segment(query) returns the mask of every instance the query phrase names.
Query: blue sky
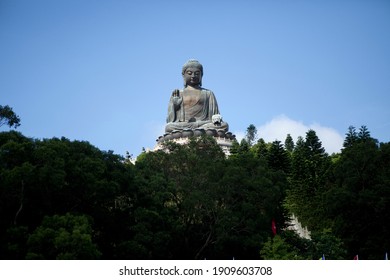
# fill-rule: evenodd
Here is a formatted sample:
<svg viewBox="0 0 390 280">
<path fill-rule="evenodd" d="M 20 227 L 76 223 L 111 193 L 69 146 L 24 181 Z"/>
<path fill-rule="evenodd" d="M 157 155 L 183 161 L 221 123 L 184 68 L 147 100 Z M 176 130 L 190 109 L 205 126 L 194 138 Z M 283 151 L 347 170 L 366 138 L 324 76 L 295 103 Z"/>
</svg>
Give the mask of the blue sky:
<svg viewBox="0 0 390 280">
<path fill-rule="evenodd" d="M 165 1 L 137 0 L 132 1 L 40 0 L 0 0 L 0 105 L 10 105 L 21 118 L 23 124 L 18 128 L 24 135 L 38 139 L 64 136 L 72 140 L 85 140 L 103 150 L 111 150 L 123 156 L 127 151 L 136 156 L 144 148 L 154 148 L 156 138 L 163 133 L 169 98 L 173 89 L 182 87 L 181 67 L 190 58 L 198 59 L 204 66 L 203 87 L 213 90 L 217 98 L 221 113 L 233 133 L 241 137 L 250 123 L 258 126 L 258 135 L 267 141 L 284 140 L 288 132 L 295 138 L 311 128 L 315 130 L 328 153 L 339 151 L 348 127 L 366 125 L 374 138 L 382 142 L 390 142 L 390 1 L 371 0 L 339 1 L 263 1 L 259 0 L 221 1 Z"/>
</svg>

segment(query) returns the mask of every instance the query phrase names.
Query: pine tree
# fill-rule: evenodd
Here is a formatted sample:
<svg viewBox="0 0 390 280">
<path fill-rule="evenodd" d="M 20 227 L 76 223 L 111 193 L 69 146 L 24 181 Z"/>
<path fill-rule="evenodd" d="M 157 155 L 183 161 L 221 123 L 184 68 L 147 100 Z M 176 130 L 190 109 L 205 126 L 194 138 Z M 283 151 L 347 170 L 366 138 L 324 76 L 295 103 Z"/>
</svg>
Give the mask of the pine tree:
<svg viewBox="0 0 390 280">
<path fill-rule="evenodd" d="M 362 125 L 359 130 L 358 137 L 359 141 L 365 142 L 371 139 L 372 139 L 370 135 L 370 132 L 369 132 L 367 127 L 364 125 Z"/>
<path fill-rule="evenodd" d="M 287 153 L 280 141 L 277 140 L 273 142 L 272 143 L 267 156 L 267 160 L 270 167 L 275 170 L 281 170 L 288 174 L 290 167 L 290 165 L 289 158 Z"/>
<path fill-rule="evenodd" d="M 286 137 L 284 145 L 286 150 L 291 153 L 292 153 L 294 149 L 294 144 L 295 146 L 293 139 L 290 134 L 287 134 L 287 137 Z"/>
<path fill-rule="evenodd" d="M 359 257 L 367 259 L 382 259 L 381 251 L 384 248 L 389 248 L 388 236 L 390 232 L 390 209 L 389 205 L 390 184 L 389 175 L 390 151 L 388 144 L 377 145 L 377 140 L 370 137 L 370 133 L 366 126 L 362 126 L 352 145 L 345 147 L 342 151 L 339 159 L 334 166 L 334 182 L 327 194 L 326 202 L 328 206 L 328 214 L 330 218 L 337 217 L 333 222 L 334 233 L 341 237 L 347 248 L 348 254 L 352 255 L 359 251 Z M 350 141 L 351 128 L 345 140 L 346 142 Z"/>
<path fill-rule="evenodd" d="M 260 158 L 265 159 L 268 157 L 269 143 L 268 144 L 266 143 L 265 142 L 263 138 L 260 138 L 255 145 L 252 146 L 251 149 L 257 158 Z"/>
<path fill-rule="evenodd" d="M 296 146 L 292 155 L 291 184 L 287 200 L 291 211 L 297 215 L 302 223 L 311 229 L 322 226 L 322 220 L 324 209 L 321 202 L 321 195 L 323 194 L 331 162 L 314 130 L 309 130 L 306 134 L 305 140 L 299 137 Z"/>
<path fill-rule="evenodd" d="M 352 146 L 358 139 L 358 136 L 356 130 L 354 126 L 349 126 L 348 131 L 346 134 L 346 137 L 344 141 L 343 146 L 345 148 Z"/>
<path fill-rule="evenodd" d="M 309 151 L 309 154 L 314 155 L 321 155 L 325 154 L 325 150 L 322 146 L 322 144 L 318 137 L 317 136 L 315 131 L 310 129 L 306 134 L 305 144 Z"/>
</svg>

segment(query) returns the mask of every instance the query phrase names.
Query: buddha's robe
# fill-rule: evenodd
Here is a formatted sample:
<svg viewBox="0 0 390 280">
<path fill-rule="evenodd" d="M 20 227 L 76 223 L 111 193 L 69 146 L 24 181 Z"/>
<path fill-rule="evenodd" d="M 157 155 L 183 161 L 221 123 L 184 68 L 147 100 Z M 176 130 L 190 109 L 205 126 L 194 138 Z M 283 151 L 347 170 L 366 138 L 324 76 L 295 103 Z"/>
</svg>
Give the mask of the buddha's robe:
<svg viewBox="0 0 390 280">
<path fill-rule="evenodd" d="M 206 89 L 192 90 L 185 89 L 180 91 L 178 97 L 171 96 L 169 103 L 168 109 L 167 124 L 164 130 L 168 133 L 174 130 L 195 129 L 195 128 L 214 129 L 228 130 L 228 124 L 222 121 L 219 123 L 214 124 L 212 121 L 212 116 L 220 114 L 218 107 L 217 101 L 212 91 Z"/>
</svg>

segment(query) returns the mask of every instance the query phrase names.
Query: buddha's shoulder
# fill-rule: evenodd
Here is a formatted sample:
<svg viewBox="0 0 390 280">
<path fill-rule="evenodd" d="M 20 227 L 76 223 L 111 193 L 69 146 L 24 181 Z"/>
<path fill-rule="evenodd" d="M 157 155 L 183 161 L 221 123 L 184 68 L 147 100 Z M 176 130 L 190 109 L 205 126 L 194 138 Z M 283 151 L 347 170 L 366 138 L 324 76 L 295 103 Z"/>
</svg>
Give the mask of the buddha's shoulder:
<svg viewBox="0 0 390 280">
<path fill-rule="evenodd" d="M 201 91 L 206 93 L 209 94 L 213 94 L 213 91 L 209 89 L 203 88 L 201 88 Z"/>
</svg>

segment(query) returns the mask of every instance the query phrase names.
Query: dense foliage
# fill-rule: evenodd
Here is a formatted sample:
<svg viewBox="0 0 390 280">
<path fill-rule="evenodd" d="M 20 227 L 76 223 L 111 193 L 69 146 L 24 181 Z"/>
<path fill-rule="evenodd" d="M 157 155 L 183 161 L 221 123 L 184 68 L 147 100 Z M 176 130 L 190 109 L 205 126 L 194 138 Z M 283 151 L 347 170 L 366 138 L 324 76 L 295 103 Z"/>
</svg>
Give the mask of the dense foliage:
<svg viewBox="0 0 390 280">
<path fill-rule="evenodd" d="M 232 147 L 232 155 L 227 158 L 213 139 L 207 137 L 192 139 L 188 145 L 167 144 L 164 151 L 142 153 L 134 165 L 130 160 L 109 152 L 101 151 L 87 142 L 56 138 L 39 140 L 28 138 L 14 131 L 0 133 L 0 258 L 5 259 L 263 259 L 317 259 L 324 254 L 330 259 L 350 259 L 357 253 L 361 259 L 381 259 L 389 248 L 390 208 L 390 143 L 378 144 L 363 126 L 358 134 L 353 127 L 349 128 L 342 153 L 330 156 L 326 153 L 314 131 L 308 131 L 306 136 L 294 143 L 288 134 L 284 146 L 279 140 L 267 144 L 261 138 L 255 143 L 256 131 L 249 126 L 247 138 Z M 289 217 L 293 212 L 311 232 L 311 239 L 304 239 L 288 229 Z M 276 221 L 277 233 L 274 237 L 271 227 L 271 221 Z"/>
</svg>

